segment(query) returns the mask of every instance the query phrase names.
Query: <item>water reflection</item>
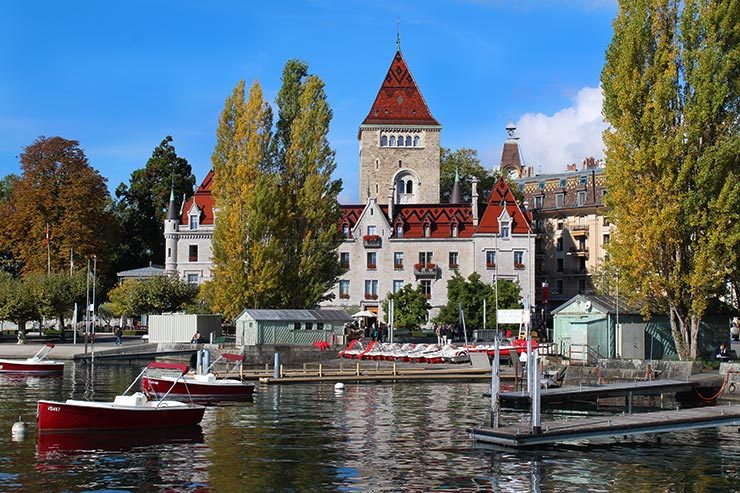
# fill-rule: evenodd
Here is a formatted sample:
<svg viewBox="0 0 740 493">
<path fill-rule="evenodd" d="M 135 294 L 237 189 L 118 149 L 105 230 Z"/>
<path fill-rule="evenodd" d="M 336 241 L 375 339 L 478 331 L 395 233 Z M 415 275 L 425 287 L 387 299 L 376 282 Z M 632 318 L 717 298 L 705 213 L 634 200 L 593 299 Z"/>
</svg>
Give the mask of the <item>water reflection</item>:
<svg viewBox="0 0 740 493">
<path fill-rule="evenodd" d="M 31 417 L 38 398 L 65 400 L 92 395 L 98 400 L 109 400 L 125 389 L 140 370 L 142 365 L 110 365 L 96 362 L 94 367 L 88 364 L 69 365 L 63 378 L 0 378 L 0 427 L 6 431 L 0 434 L 0 491 L 67 491 L 117 489 L 133 491 L 165 490 L 190 491 L 371 491 L 508 492 L 531 491 L 734 491 L 739 477 L 740 439 L 735 429 L 705 430 L 666 436 L 661 443 L 650 437 L 625 440 L 583 443 L 533 451 L 473 447 L 464 429 L 486 423 L 489 402 L 481 397 L 487 384 L 446 383 L 348 384 L 342 393 L 335 393 L 332 384 L 260 387 L 253 402 L 227 402 L 208 408 L 200 428 L 188 430 L 169 430 L 166 434 L 139 433 L 45 434 L 39 436 L 32 422 L 30 436 L 24 443 L 11 442 L 9 429 L 20 413 Z M 515 412 L 504 416 L 508 422 L 519 422 L 525 415 Z"/>
</svg>

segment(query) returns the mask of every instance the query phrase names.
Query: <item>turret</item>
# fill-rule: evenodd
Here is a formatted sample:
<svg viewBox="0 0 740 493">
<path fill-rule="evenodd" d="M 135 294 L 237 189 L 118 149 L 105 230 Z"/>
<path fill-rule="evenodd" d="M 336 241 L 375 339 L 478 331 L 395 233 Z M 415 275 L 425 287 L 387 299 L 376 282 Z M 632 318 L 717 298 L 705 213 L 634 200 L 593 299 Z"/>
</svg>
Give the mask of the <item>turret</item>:
<svg viewBox="0 0 740 493">
<path fill-rule="evenodd" d="M 450 204 L 462 204 L 464 203 L 462 195 L 459 174 L 459 170 L 460 169 L 456 168 L 455 173 L 455 177 L 450 196 L 449 201 Z"/>
<path fill-rule="evenodd" d="M 164 223 L 165 251 L 165 270 L 169 272 L 177 272 L 177 247 L 178 241 L 177 232 L 180 220 L 174 194 L 174 188 L 171 186 L 171 191 L 170 198 Z"/>
</svg>

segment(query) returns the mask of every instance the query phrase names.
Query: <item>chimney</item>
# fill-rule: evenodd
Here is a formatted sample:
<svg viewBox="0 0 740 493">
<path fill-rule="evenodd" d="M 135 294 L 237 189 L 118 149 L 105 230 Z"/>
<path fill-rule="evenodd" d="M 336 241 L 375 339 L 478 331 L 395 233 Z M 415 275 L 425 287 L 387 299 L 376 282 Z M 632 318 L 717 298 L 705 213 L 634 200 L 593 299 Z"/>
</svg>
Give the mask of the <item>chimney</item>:
<svg viewBox="0 0 740 493">
<path fill-rule="evenodd" d="M 477 177 L 473 176 L 471 183 L 472 190 L 471 197 L 472 201 L 471 204 L 473 224 L 474 226 L 478 226 L 478 194 L 477 189 L 478 181 Z"/>
<path fill-rule="evenodd" d="M 388 190 L 388 211 L 387 211 L 389 223 L 391 224 L 391 227 L 393 227 L 394 207 L 395 186 L 391 186 Z"/>
</svg>

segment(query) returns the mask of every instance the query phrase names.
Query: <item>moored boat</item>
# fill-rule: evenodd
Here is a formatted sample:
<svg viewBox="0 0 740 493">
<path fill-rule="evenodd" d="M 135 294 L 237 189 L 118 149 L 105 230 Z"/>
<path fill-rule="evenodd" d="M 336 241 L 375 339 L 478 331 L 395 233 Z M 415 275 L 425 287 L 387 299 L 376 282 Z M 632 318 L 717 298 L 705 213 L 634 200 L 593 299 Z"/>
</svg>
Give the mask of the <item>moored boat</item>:
<svg viewBox="0 0 740 493">
<path fill-rule="evenodd" d="M 141 381 L 141 390 L 152 399 L 178 399 L 182 398 L 203 401 L 230 400 L 248 400 L 253 397 L 254 385 L 244 383 L 236 379 L 220 379 L 208 371 L 222 358 L 240 365 L 244 357 L 240 355 L 224 354 L 206 369 L 205 374 L 196 374 L 192 375 L 186 374 L 179 376 L 163 373 L 156 374 L 148 371 Z M 167 363 L 151 363 L 147 369 L 166 369 Z"/>
<path fill-rule="evenodd" d="M 117 396 L 112 402 L 74 400 L 58 401 L 38 400 L 37 419 L 39 431 L 92 430 L 118 430 L 127 429 L 138 430 L 170 428 L 198 424 L 203 418 L 205 407 L 196 404 L 165 400 L 149 401 L 143 393 L 139 392 L 129 395 L 125 395 L 146 371 L 146 368 L 122 395 Z M 188 370 L 187 365 L 168 363 L 167 368 L 179 370 L 183 376 Z"/>
<path fill-rule="evenodd" d="M 46 358 L 50 351 L 54 348 L 54 344 L 45 344 L 33 357 L 24 359 L 0 359 L 0 373 L 23 373 L 41 375 L 62 374 L 64 369 L 64 363 L 59 361 L 47 360 Z"/>
</svg>

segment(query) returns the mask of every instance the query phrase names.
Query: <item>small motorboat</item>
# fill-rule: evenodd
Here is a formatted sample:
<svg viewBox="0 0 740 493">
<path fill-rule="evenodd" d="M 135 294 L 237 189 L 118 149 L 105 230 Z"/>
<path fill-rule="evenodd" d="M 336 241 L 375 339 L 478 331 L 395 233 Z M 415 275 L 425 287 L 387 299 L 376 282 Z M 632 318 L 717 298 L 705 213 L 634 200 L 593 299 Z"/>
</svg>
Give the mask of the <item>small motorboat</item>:
<svg viewBox="0 0 740 493">
<path fill-rule="evenodd" d="M 141 381 L 141 390 L 152 399 L 161 399 L 165 397 L 173 399 L 189 399 L 201 401 L 236 400 L 251 400 L 254 390 L 254 385 L 244 383 L 237 379 L 218 379 L 215 374 L 209 371 L 220 361 L 224 360 L 235 363 L 234 367 L 241 365 L 243 361 L 243 355 L 223 354 L 201 373 L 190 375 L 186 374 L 174 375 L 163 372 L 147 372 Z M 148 370 L 168 370 L 161 366 L 169 363 L 155 363 L 148 364 Z"/>
<path fill-rule="evenodd" d="M 64 363 L 59 361 L 47 360 L 46 358 L 51 350 L 54 348 L 54 344 L 45 344 L 33 357 L 25 359 L 0 359 L 0 373 L 22 373 L 38 375 L 43 375 L 62 374 L 64 369 Z"/>
<path fill-rule="evenodd" d="M 37 419 L 39 431 L 92 430 L 122 430 L 127 429 L 138 430 L 170 428 L 195 425 L 201 422 L 206 407 L 197 404 L 164 400 L 150 401 L 145 394 L 138 392 L 126 395 L 146 372 L 145 368 L 123 394 L 118 396 L 111 402 L 74 400 L 58 401 L 38 400 Z M 187 365 L 172 363 L 156 363 L 172 370 L 178 370 L 181 378 L 189 369 Z"/>
</svg>

